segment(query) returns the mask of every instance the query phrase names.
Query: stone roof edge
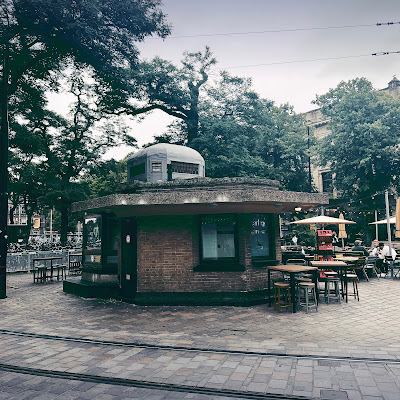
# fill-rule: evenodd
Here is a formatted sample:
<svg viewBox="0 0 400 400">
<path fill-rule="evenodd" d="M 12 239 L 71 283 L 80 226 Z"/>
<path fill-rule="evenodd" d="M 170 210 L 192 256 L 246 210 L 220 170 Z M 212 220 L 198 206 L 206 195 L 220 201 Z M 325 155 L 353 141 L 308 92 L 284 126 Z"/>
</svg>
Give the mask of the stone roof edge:
<svg viewBox="0 0 400 400">
<path fill-rule="evenodd" d="M 316 204 L 315 205 L 330 203 L 328 194 L 322 193 L 311 193 L 270 190 L 266 188 L 254 188 L 252 191 L 245 188 L 240 190 L 203 191 L 193 192 L 176 191 L 156 193 L 152 192 L 129 194 L 114 194 L 94 199 L 78 202 L 72 204 L 72 211 L 76 212 L 109 207 L 140 206 L 195 204 L 224 203 L 259 202 L 280 203 Z"/>
</svg>

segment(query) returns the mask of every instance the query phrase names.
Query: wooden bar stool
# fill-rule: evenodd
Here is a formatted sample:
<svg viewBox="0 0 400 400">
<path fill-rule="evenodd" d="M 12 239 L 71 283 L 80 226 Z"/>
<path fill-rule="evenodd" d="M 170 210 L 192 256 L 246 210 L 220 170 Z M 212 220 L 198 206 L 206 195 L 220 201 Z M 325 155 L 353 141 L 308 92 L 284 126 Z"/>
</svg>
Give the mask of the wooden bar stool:
<svg viewBox="0 0 400 400">
<path fill-rule="evenodd" d="M 311 282 L 300 282 L 298 286 L 299 288 L 299 305 L 301 306 L 305 306 L 306 308 L 306 314 L 310 310 L 314 308 L 318 312 L 318 308 L 316 296 L 315 284 Z"/>
<path fill-rule="evenodd" d="M 348 299 L 348 295 L 352 296 L 359 301 L 358 284 L 358 277 L 356 273 L 354 272 L 347 272 L 343 277 L 343 278 L 345 285 L 345 291 L 346 303 Z M 352 282 L 353 288 L 353 293 L 349 293 L 348 284 L 350 282 Z"/>
<path fill-rule="evenodd" d="M 47 278 L 48 278 L 47 271 L 47 267 L 45 266 L 39 266 L 38 268 L 37 266 L 38 277 L 38 281 L 43 283 L 46 282 Z"/>
<path fill-rule="evenodd" d="M 288 283 L 280 282 L 275 282 L 274 285 L 274 309 L 277 309 L 280 314 L 281 308 L 289 308 L 291 312 L 293 312 L 290 293 L 290 286 Z M 282 300 L 281 298 L 282 295 Z"/>
</svg>

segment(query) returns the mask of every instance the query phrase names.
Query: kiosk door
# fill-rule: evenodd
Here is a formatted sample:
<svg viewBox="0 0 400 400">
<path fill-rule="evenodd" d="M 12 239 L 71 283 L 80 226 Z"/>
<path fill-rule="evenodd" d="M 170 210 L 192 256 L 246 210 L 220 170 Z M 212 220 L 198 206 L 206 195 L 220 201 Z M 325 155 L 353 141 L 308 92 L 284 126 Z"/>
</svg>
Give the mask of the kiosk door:
<svg viewBox="0 0 400 400">
<path fill-rule="evenodd" d="M 131 218 L 127 219 L 123 219 L 121 229 L 121 293 L 122 297 L 132 299 L 134 298 L 137 290 L 137 223 L 135 218 Z"/>
</svg>

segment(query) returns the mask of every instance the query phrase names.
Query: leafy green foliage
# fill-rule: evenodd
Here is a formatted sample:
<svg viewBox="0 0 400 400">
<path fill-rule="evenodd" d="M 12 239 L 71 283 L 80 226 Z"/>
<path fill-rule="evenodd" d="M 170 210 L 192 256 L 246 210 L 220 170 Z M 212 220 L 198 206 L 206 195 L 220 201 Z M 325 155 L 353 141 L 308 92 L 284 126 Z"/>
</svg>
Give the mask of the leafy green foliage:
<svg viewBox="0 0 400 400">
<path fill-rule="evenodd" d="M 208 88 L 200 104 L 200 126 L 198 138 L 192 142 L 192 146 L 201 152 L 206 161 L 207 175 L 211 177 L 236 176 L 247 176 L 262 177 L 279 180 L 285 189 L 298 191 L 309 191 L 309 185 L 307 173 L 307 139 L 302 119 L 294 114 L 292 108 L 287 105 L 277 107 L 270 101 L 262 98 L 253 90 L 251 80 L 230 75 L 222 71 L 220 79 L 215 85 Z"/>
<path fill-rule="evenodd" d="M 90 190 L 90 197 L 94 198 L 104 196 L 115 193 L 119 184 L 126 182 L 127 176 L 127 170 L 126 159 L 119 161 L 113 159 L 102 162 L 85 180 Z"/>
<path fill-rule="evenodd" d="M 187 139 L 189 144 L 198 136 L 199 122 L 199 107 L 200 91 L 208 81 L 210 68 L 216 63 L 216 59 L 212 55 L 210 50 L 207 46 L 203 52 L 185 53 L 182 62 L 182 67 L 178 68 L 170 62 L 157 57 L 149 62 L 144 62 L 140 64 L 139 72 L 132 75 L 131 88 L 133 92 L 127 93 L 125 108 L 126 112 L 136 114 L 138 110 L 145 110 L 150 111 L 154 109 L 159 109 L 172 116 L 179 118 L 184 122 Z M 132 99 L 128 96 L 136 97 L 137 103 L 133 102 L 133 106 L 128 105 L 132 103 Z M 149 106 L 140 108 L 140 105 L 144 102 Z"/>
<path fill-rule="evenodd" d="M 384 93 L 373 90 L 372 85 L 366 80 L 362 78 L 339 84 L 336 89 L 331 89 L 326 95 L 317 97 L 316 104 L 321 106 L 324 114 L 331 118 L 329 126 L 332 133 L 322 141 L 319 148 L 320 160 L 323 165 L 329 165 L 335 177 L 335 186 L 341 192 L 343 197 L 350 199 L 361 199 L 370 198 L 375 194 L 387 189 L 398 192 L 399 188 L 400 166 L 400 101 Z"/>
<path fill-rule="evenodd" d="M 57 207 L 61 212 L 62 240 L 66 240 L 66 231 L 68 224 L 68 210 L 71 202 L 86 197 L 85 189 L 78 181 L 84 171 L 97 164 L 105 149 L 129 139 L 124 129 L 114 121 L 104 120 L 104 115 L 119 108 L 111 104 L 117 100 L 116 94 L 126 83 L 125 79 L 137 66 L 138 51 L 135 43 L 154 33 L 164 38 L 171 31 L 160 8 L 161 0 L 95 0 L 88 2 L 84 0 L 0 0 L 0 52 L 9 60 L 10 134 L 11 158 L 14 168 L 10 178 L 13 201 L 17 201 L 28 193 L 24 190 L 27 178 L 32 177 L 30 171 L 35 171 L 35 178 L 31 182 L 41 183 L 41 196 L 32 198 L 29 207 L 38 206 L 39 199 L 43 204 Z M 60 81 L 65 68 L 72 64 L 76 64 L 70 79 L 70 92 L 76 96 L 70 117 L 63 118 L 46 110 L 45 90 L 60 90 Z M 82 71 L 90 71 L 94 84 L 89 87 L 84 81 Z M 94 136 L 94 131 L 100 131 L 101 135 Z M 8 101 L 3 95 L 2 101 Z"/>
</svg>

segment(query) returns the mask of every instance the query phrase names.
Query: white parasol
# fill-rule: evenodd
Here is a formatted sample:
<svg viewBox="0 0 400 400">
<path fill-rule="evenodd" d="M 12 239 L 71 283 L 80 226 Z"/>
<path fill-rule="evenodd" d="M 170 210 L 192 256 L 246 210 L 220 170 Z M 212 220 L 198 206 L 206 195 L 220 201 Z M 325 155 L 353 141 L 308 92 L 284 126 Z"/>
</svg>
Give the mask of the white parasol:
<svg viewBox="0 0 400 400">
<path fill-rule="evenodd" d="M 290 224 L 317 225 L 323 225 L 346 224 L 355 224 L 356 222 L 343 219 L 337 218 L 322 215 L 320 216 L 314 217 L 296 221 L 290 222 Z"/>
<path fill-rule="evenodd" d="M 384 220 L 380 220 L 375 222 L 369 223 L 370 225 L 372 224 L 374 225 L 387 224 L 387 219 L 382 219 Z M 391 224 L 395 224 L 396 222 L 396 217 L 394 216 L 395 217 L 390 217 L 389 219 L 389 223 Z"/>
</svg>

